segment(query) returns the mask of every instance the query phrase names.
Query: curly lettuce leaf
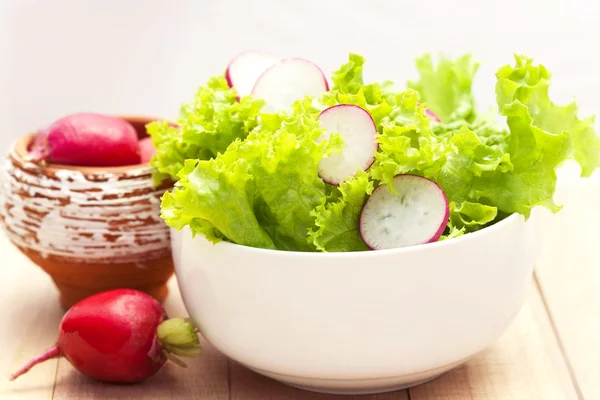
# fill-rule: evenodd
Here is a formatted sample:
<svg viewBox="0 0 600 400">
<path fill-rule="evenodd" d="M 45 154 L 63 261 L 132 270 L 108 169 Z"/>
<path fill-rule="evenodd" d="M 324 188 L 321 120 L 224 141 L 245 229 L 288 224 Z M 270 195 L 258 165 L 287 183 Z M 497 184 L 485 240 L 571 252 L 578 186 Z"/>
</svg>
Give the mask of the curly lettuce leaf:
<svg viewBox="0 0 600 400">
<path fill-rule="evenodd" d="M 555 212 L 559 208 L 552 202 L 556 183 L 555 167 L 569 156 L 571 149 L 570 137 L 566 133 L 555 135 L 545 132 L 534 125 L 526 107 L 518 102 L 503 107 L 503 113 L 507 118 L 510 133 L 507 137 L 508 142 L 504 145 L 505 153 L 494 147 L 485 145 L 477 135 L 464 126 L 451 140 L 457 151 L 448 156 L 447 162 L 435 179 L 446 192 L 450 199 L 457 202 L 470 201 L 492 206 L 505 213 L 520 213 L 528 217 L 535 206 L 543 206 Z"/>
<path fill-rule="evenodd" d="M 445 163 L 438 172 L 425 176 L 436 181 L 446 192 L 449 200 L 460 203 L 469 200 L 476 201 L 481 200 L 473 190 L 475 185 L 485 172 L 490 173 L 497 171 L 501 174 L 511 171 L 513 167 L 509 154 L 503 152 L 491 146 L 485 145 L 481 139 L 465 125 L 450 136 L 449 135 L 447 144 L 452 149 L 446 153 Z"/>
<path fill-rule="evenodd" d="M 421 79 L 408 82 L 408 87 L 417 91 L 421 99 L 440 119 L 444 123 L 449 123 L 455 121 L 461 121 L 472 122 L 476 116 L 475 100 L 472 91 L 473 80 L 479 65 L 469 53 L 455 60 L 452 60 L 442 57 L 435 64 L 431 55 L 427 54 L 417 59 L 416 64 Z"/>
<path fill-rule="evenodd" d="M 313 243 L 317 250 L 329 252 L 358 251 L 369 250 L 367 246 L 362 239 L 358 227 L 361 210 L 367 198 L 372 192 L 374 188 L 374 184 L 369 178 L 368 174 L 364 172 L 359 172 L 351 179 L 341 183 L 339 187 L 335 188 L 331 195 L 322 199 L 322 203 L 318 206 L 311 213 L 315 220 L 315 227 L 309 232 L 309 242 Z"/>
<path fill-rule="evenodd" d="M 186 190 L 194 190 L 203 188 L 197 188 L 194 182 L 189 182 L 189 174 L 193 172 L 198 164 L 198 160 L 186 160 L 183 168 L 179 171 L 180 181 L 176 183 L 175 191 L 167 192 L 163 196 L 161 206 L 161 216 L 165 221 L 169 221 L 169 225 L 173 228 L 179 230 L 186 226 L 190 226 L 194 236 L 198 233 L 203 233 L 210 241 L 217 242 L 222 239 L 223 235 L 217 228 L 206 219 L 198 218 L 193 217 L 200 212 L 197 201 L 188 202 L 186 196 Z M 200 190 L 198 196 L 194 196 L 195 199 L 202 199 L 204 195 Z M 185 210 L 179 205 L 185 203 Z"/>
<path fill-rule="evenodd" d="M 352 54 L 348 62 L 333 74 L 333 89 L 323 95 L 319 105 L 307 98 L 297 102 L 291 111 L 260 115 L 260 125 L 252 110 L 246 117 L 247 127 L 223 122 L 213 126 L 203 121 L 200 125 L 215 128 L 236 126 L 240 136 L 233 135 L 231 144 L 220 142 L 214 134 L 187 129 L 189 137 L 181 138 L 182 142 L 194 149 L 200 160 L 181 161 L 173 146 L 169 147 L 172 162 L 180 161 L 179 181 L 174 191 L 164 195 L 162 206 L 162 216 L 174 229 L 189 225 L 194 233 L 202 233 L 213 241 L 226 240 L 245 245 L 272 249 L 306 251 L 359 251 L 368 249 L 360 237 L 358 222 L 362 206 L 375 186 L 386 183 L 391 187 L 392 178 L 398 174 L 410 173 L 427 177 L 441 185 L 450 202 L 450 217 L 442 241 L 487 227 L 514 212 L 528 216 L 535 206 L 544 206 L 554 212 L 560 208 L 553 203 L 557 166 L 574 154 L 587 174 L 598 166 L 597 138 L 589 120 L 578 120 L 575 105 L 560 107 L 549 101 L 547 88 L 548 72 L 543 66 L 535 66 L 527 59 L 517 59 L 517 66 L 500 68 L 496 88 L 499 113 L 506 118 L 507 128 L 500 128 L 493 117 L 476 113 L 471 87 L 477 64 L 467 55 L 455 61 L 442 60 L 435 67 L 430 57 L 419 59 L 421 80 L 410 84 L 414 88 L 397 93 L 390 82 L 364 84 L 362 73 L 365 58 Z M 337 188 L 324 183 L 317 177 L 320 159 L 343 149 L 341 137 L 334 133 L 327 141 L 317 142 L 323 133 L 316 119 L 321 108 L 338 104 L 355 104 L 367 110 L 376 122 L 379 145 L 373 166 L 366 172 L 359 172 Z M 442 118 L 442 123 L 433 123 L 424 111 L 429 107 Z"/>
<path fill-rule="evenodd" d="M 349 61 L 333 73 L 332 80 L 334 84 L 331 90 L 323 95 L 321 99 L 321 104 L 326 107 L 342 104 L 351 104 L 359 106 L 368 111 L 377 126 L 379 131 L 381 130 L 381 120 L 390 114 L 394 106 L 396 93 L 391 90 L 392 86 L 392 82 L 384 82 L 383 84 L 375 83 L 364 85 L 362 72 L 365 61 L 363 57 L 355 54 L 350 54 Z"/>
<path fill-rule="evenodd" d="M 333 73 L 331 78 L 333 85 L 331 90 L 342 93 L 355 94 L 364 86 L 362 70 L 365 62 L 365 58 L 357 54 L 351 53 L 349 56 L 349 61 L 343 65 Z"/>
<path fill-rule="evenodd" d="M 369 112 L 380 132 L 382 119 L 388 116 L 392 112 L 394 105 L 394 97 L 389 94 L 384 92 L 384 88 L 379 84 L 370 84 L 360 88 L 356 93 L 351 93 L 332 91 L 325 93 L 321 101 L 325 107 L 329 107 L 340 104 L 353 104 L 359 106 Z"/>
<path fill-rule="evenodd" d="M 223 75 L 209 79 L 206 85 L 199 88 L 193 101 L 181 107 L 177 126 L 173 126 L 163 121 L 150 123 L 147 128 L 157 152 L 149 163 L 155 168 L 154 178 L 157 183 L 166 178 L 177 179 L 177 173 L 183 168 L 185 160 L 192 159 L 208 160 L 225 151 L 231 142 L 237 139 L 243 139 L 258 123 L 258 114 L 264 103 L 260 100 L 256 100 L 250 97 L 244 97 L 238 101 L 236 92 L 230 89 Z"/>
<path fill-rule="evenodd" d="M 473 231 L 485 226 L 496 219 L 498 212 L 497 207 L 489 206 L 482 204 L 465 201 L 461 203 L 450 202 L 450 220 L 451 226 L 460 229 L 464 228 Z"/>
<path fill-rule="evenodd" d="M 375 154 L 375 164 L 368 170 L 373 179 L 386 183 L 393 188 L 392 179 L 396 174 L 405 173 L 424 174 L 424 171 L 439 171 L 445 160 L 445 153 L 450 149 L 446 144 L 444 138 L 439 138 L 433 134 L 431 120 L 426 114 L 424 105 L 419 104 L 419 94 L 413 90 L 398 92 L 393 91 L 391 82 L 375 83 L 359 86 L 363 81 L 362 70 L 364 59 L 360 58 L 360 62 L 356 62 L 356 55 L 350 55 L 350 61 L 334 73 L 336 85 L 333 90 L 325 94 L 321 101 L 326 106 L 333 106 L 339 104 L 353 104 L 361 107 L 369 112 L 375 122 L 378 132 L 379 151 Z M 353 90 L 346 90 L 349 86 Z M 352 86 L 347 82 L 353 82 Z"/>
<path fill-rule="evenodd" d="M 153 168 L 153 179 L 155 184 L 158 185 L 166 179 L 176 180 L 178 172 L 184 167 L 185 159 L 205 159 L 210 158 L 209 153 L 195 145 L 183 141 L 182 132 L 178 129 L 170 124 L 166 121 L 155 121 L 150 123 L 146 126 L 147 132 L 151 137 L 153 145 L 156 149 L 156 152 L 151 159 L 150 164 Z"/>
<path fill-rule="evenodd" d="M 523 56 L 515 55 L 516 66 L 503 66 L 497 73 L 496 93 L 500 110 L 514 101 L 518 101 L 526 107 L 534 125 L 544 131 L 558 135 L 564 132 L 568 133 L 572 139 L 574 151 L 574 158 L 580 165 L 582 169 L 582 176 L 590 176 L 594 170 L 600 166 L 600 136 L 594 131 L 594 116 L 584 119 L 578 119 L 578 108 L 575 102 L 562 106 L 554 104 L 550 99 L 548 91 L 551 74 L 543 65 L 534 65 L 532 59 Z"/>
<path fill-rule="evenodd" d="M 452 150 L 446 138 L 441 138 L 434 135 L 431 129 L 431 120 L 426 114 L 423 106 L 419 104 L 418 94 L 413 89 L 397 94 L 394 100 L 394 108 L 381 122 L 381 131 L 378 135 L 380 150 L 375 157 L 375 162 L 369 171 L 373 178 L 387 184 L 390 189 L 394 187 L 392 180 L 395 175 L 407 173 L 428 176 L 435 175 L 445 165 L 447 153 Z"/>
<path fill-rule="evenodd" d="M 215 240 L 225 239 L 243 245 L 272 249 L 303 251 L 315 251 L 315 245 L 308 241 L 308 233 L 315 223 L 311 211 L 321 204 L 326 194 L 326 185 L 318 176 L 318 166 L 321 159 L 342 148 L 341 138 L 335 134 L 330 136 L 329 140 L 316 141 L 323 133 L 318 123 L 310 99 L 295 103 L 290 114 L 263 115 L 261 124 L 249 134 L 245 140 L 236 140 L 222 153 L 217 155 L 214 159 L 199 161 L 193 168 L 181 170 L 179 183 L 172 193 L 165 193 L 162 204 L 163 216 L 169 226 L 176 227 L 189 224 L 195 233 L 202 233 Z"/>
<path fill-rule="evenodd" d="M 533 207 L 544 206 L 555 212 L 559 209 L 552 200 L 556 183 L 555 168 L 570 157 L 572 142 L 578 142 L 577 133 L 589 134 L 589 130 L 580 126 L 572 127 L 580 122 L 574 115 L 567 115 L 573 108 L 558 108 L 549 101 L 547 94 L 549 72 L 542 66 L 534 66 L 531 60 L 517 57 L 515 67 L 502 67 L 497 74 L 498 81 L 496 89 L 499 112 L 507 118 L 508 130 L 499 128 L 492 120 L 477 115 L 471 90 L 473 77 L 478 67 L 467 54 L 456 61 L 443 59 L 434 67 L 431 57 L 426 56 L 417 61 L 422 80 L 408 84 L 419 91 L 427 106 L 440 116 L 442 124 L 433 125 L 433 133 L 441 140 L 445 139 L 455 149 L 446 153 L 445 163 L 438 173 L 424 175 L 438 182 L 446 192 L 450 200 L 459 203 L 467 201 L 493 207 L 504 213 L 518 212 L 528 216 Z M 600 151 L 585 149 L 579 158 L 596 158 Z M 595 135 L 583 141 L 589 143 L 597 139 Z M 588 163 L 587 173 L 597 166 Z M 444 109 L 440 103 L 449 108 Z"/>
<path fill-rule="evenodd" d="M 451 221 L 449 221 L 444 233 L 440 238 L 439 241 L 441 241 L 456 238 L 462 236 L 466 233 L 466 229 L 464 227 L 460 228 L 458 228 L 452 225 Z"/>
</svg>

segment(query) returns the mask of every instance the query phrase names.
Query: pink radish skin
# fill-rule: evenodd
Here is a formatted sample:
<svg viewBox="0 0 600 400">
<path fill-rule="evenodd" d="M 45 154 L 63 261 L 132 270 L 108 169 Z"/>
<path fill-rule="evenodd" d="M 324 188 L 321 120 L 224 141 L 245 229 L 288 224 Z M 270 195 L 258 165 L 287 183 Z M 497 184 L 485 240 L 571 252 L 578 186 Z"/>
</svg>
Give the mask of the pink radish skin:
<svg viewBox="0 0 600 400">
<path fill-rule="evenodd" d="M 378 150 L 379 145 L 377 139 L 377 128 L 370 114 L 361 107 L 350 104 L 342 104 L 326 108 L 318 117 L 320 125 L 326 132 L 318 141 L 329 138 L 332 132 L 340 133 L 344 143 L 344 147 L 341 153 L 337 153 L 321 160 L 319 167 L 319 176 L 326 182 L 333 185 L 338 185 L 349 177 L 354 176 L 359 169 L 365 171 L 371 167 L 375 160 L 375 154 Z"/>
<path fill-rule="evenodd" d="M 156 152 L 156 148 L 153 145 L 151 138 L 149 137 L 140 140 L 138 144 L 139 148 L 138 153 L 139 151 L 140 162 L 143 164 L 148 164 L 151 160 L 153 156 Z"/>
<path fill-rule="evenodd" d="M 70 165 L 87 166 L 124 166 L 138 164 L 140 160 L 138 153 L 138 136 L 133 126 L 125 120 L 115 117 L 92 113 L 78 113 L 61 118 L 42 130 L 31 146 L 28 160 L 35 162 L 47 162 Z"/>
<path fill-rule="evenodd" d="M 426 107 L 425 108 L 425 115 L 434 121 L 440 123 L 441 121 L 437 115 L 430 109 Z M 421 104 L 417 104 L 418 107 Z"/>
<path fill-rule="evenodd" d="M 442 122 L 441 121 L 437 115 L 432 111 L 430 109 L 426 108 L 425 110 L 425 114 L 434 121 L 440 123 L 438 122 Z"/>
<path fill-rule="evenodd" d="M 280 58 L 265 52 L 253 51 L 248 51 L 236 56 L 227 66 L 225 74 L 226 79 L 230 88 L 234 88 L 238 95 L 238 99 L 251 94 L 253 88 L 256 82 L 262 73 L 278 62 Z"/>
<path fill-rule="evenodd" d="M 307 60 L 297 58 L 283 59 L 265 71 L 258 79 L 252 91 L 252 95 L 257 98 L 262 99 L 266 102 L 264 112 L 275 112 L 279 110 L 288 108 L 296 101 L 307 96 L 316 97 L 329 90 L 329 86 L 326 78 L 321 69 L 313 63 Z"/>
<path fill-rule="evenodd" d="M 407 174 L 395 176 L 393 180 L 396 193 L 392 193 L 386 185 L 382 184 L 375 189 L 364 204 L 360 215 L 359 228 L 363 241 L 373 250 L 391 249 L 438 241 L 448 223 L 449 213 L 449 206 L 447 197 L 441 187 L 434 182 L 421 176 Z"/>
<path fill-rule="evenodd" d="M 189 321 L 182 318 L 167 320 L 167 316 L 160 303 L 147 294 L 131 289 L 118 289 L 97 294 L 80 301 L 68 310 L 61 321 L 57 343 L 52 347 L 32 360 L 11 376 L 9 380 L 14 380 L 31 369 L 35 365 L 53 358 L 64 357 L 80 372 L 96 380 L 114 383 L 132 383 L 141 381 L 152 376 L 170 359 L 184 366 L 173 354 L 184 356 L 198 356 L 200 352 L 199 340 L 194 327 Z"/>
</svg>

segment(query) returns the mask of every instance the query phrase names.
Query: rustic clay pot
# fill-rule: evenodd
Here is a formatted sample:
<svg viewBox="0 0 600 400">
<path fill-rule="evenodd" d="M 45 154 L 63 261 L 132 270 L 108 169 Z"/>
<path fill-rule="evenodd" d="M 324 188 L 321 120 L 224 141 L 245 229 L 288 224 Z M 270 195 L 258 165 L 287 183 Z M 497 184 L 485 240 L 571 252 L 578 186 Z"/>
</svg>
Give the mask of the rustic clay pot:
<svg viewBox="0 0 600 400">
<path fill-rule="evenodd" d="M 173 264 L 170 247 L 170 231 L 160 216 L 160 198 L 169 185 L 153 186 L 151 169 L 147 164 L 119 167 L 81 167 L 51 164 L 41 166 L 23 160 L 34 134 L 30 134 L 19 139 L 11 149 L 4 161 L 0 195 L 0 220 L 9 238 L 22 252 L 51 276 L 60 292 L 60 301 L 63 307 L 68 308 L 79 300 L 99 292 L 116 288 L 133 288 L 146 292 L 161 302 L 167 295 L 166 283 L 173 273 Z M 132 123 L 141 137 L 147 136 L 144 125 L 153 119 L 137 117 L 121 117 Z"/>
</svg>

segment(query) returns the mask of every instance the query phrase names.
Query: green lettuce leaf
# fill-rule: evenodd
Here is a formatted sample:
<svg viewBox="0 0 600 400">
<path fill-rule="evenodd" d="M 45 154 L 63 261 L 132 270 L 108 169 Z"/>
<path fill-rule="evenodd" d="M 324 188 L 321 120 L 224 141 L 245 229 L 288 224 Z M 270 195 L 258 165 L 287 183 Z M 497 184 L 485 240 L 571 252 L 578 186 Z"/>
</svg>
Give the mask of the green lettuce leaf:
<svg viewBox="0 0 600 400">
<path fill-rule="evenodd" d="M 367 173 L 359 172 L 351 179 L 341 183 L 329 196 L 322 198 L 322 203 L 318 206 L 311 213 L 315 220 L 315 227 L 309 232 L 309 242 L 313 243 L 317 250 L 331 252 L 356 251 L 369 250 L 362 239 L 358 229 L 360 213 L 368 195 L 372 193 L 374 186 Z"/>
<path fill-rule="evenodd" d="M 334 73 L 332 90 L 323 95 L 319 104 L 308 98 L 297 101 L 291 111 L 257 115 L 261 104 L 248 98 L 236 104 L 233 93 L 219 83 L 204 101 L 222 103 L 208 107 L 201 102 L 183 113 L 185 122 L 178 133 L 161 131 L 169 128 L 163 123 L 154 123 L 156 143 L 166 143 L 157 161 L 165 175 L 177 173 L 178 181 L 174 190 L 164 195 L 161 214 L 169 226 L 179 229 L 187 224 L 195 234 L 201 233 L 213 241 L 225 240 L 248 246 L 285 250 L 338 252 L 367 250 L 358 230 L 360 211 L 369 194 L 380 184 L 391 186 L 394 175 L 410 173 L 427 177 L 440 185 L 450 201 L 450 218 L 441 240 L 455 238 L 493 224 L 513 213 L 529 216 L 535 206 L 544 206 L 554 212 L 560 209 L 553 201 L 556 184 L 556 168 L 573 155 L 588 176 L 599 164 L 599 140 L 592 128 L 592 119 L 579 120 L 576 105 L 556 106 L 548 97 L 549 72 L 542 66 L 535 66 L 529 59 L 517 57 L 515 66 L 503 67 L 498 71 L 496 90 L 499 114 L 506 119 L 506 127 L 499 126 L 496 115 L 477 114 L 472 92 L 473 78 L 478 66 L 469 55 L 453 60 L 442 59 L 435 66 L 430 55 L 418 60 L 421 80 L 408 84 L 412 89 L 397 92 L 391 82 L 365 84 L 362 73 L 365 59 L 352 53 L 348 62 Z M 355 104 L 367 110 L 376 122 L 379 149 L 371 168 L 348 179 L 337 187 L 326 184 L 317 176 L 320 159 L 343 149 L 342 138 L 334 133 L 326 141 L 318 141 L 323 133 L 316 118 L 322 109 L 338 104 Z M 443 120 L 435 124 L 426 114 L 427 106 Z"/>
<path fill-rule="evenodd" d="M 528 217 L 532 208 L 539 206 L 544 206 L 555 212 L 559 209 L 552 200 L 556 183 L 555 167 L 571 156 L 572 144 L 577 138 L 567 128 L 580 121 L 574 118 L 565 118 L 564 108 L 558 109 L 547 97 L 547 85 L 548 71 L 542 66 L 534 66 L 530 60 L 518 58 L 516 67 L 502 67 L 497 74 L 498 80 L 496 91 L 500 114 L 506 117 L 509 129 L 500 129 L 492 119 L 476 115 L 471 89 L 472 79 L 477 66 L 468 55 L 454 62 L 443 59 L 435 68 L 429 56 L 419 59 L 421 81 L 411 84 L 423 97 L 427 106 L 440 115 L 443 123 L 433 126 L 434 135 L 454 149 L 445 152 L 444 164 L 438 172 L 429 173 L 424 170 L 424 175 L 436 181 L 445 191 L 452 202 L 461 203 L 466 201 L 496 208 L 503 213 L 519 212 Z M 457 111 L 453 115 L 435 104 L 442 103 Z M 589 158 L 600 152 L 586 150 L 584 154 Z M 587 143 L 597 138 L 586 138 Z M 592 169 L 597 166 L 588 165 Z"/>
<path fill-rule="evenodd" d="M 450 239 L 457 238 L 464 235 L 466 231 L 465 227 L 459 228 L 453 226 L 451 221 L 449 221 L 446 229 L 443 235 L 440 237 L 439 241 L 447 240 Z"/>
<path fill-rule="evenodd" d="M 314 227 L 314 218 L 311 213 L 322 201 L 326 194 L 326 185 L 318 176 L 318 165 L 322 158 L 342 149 L 341 139 L 338 134 L 331 135 L 329 140 L 316 141 L 324 133 L 318 123 L 309 98 L 295 104 L 290 114 L 274 114 L 261 116 L 261 124 L 249 134 L 245 140 L 236 140 L 222 153 L 217 155 L 214 159 L 199 161 L 192 170 L 181 170 L 179 183 L 172 193 L 165 193 L 163 200 L 163 217 L 168 225 L 175 228 L 189 224 L 195 233 L 202 233 L 216 240 L 224 239 L 240 244 L 255 247 L 300 251 L 316 251 L 315 245 L 308 242 L 308 231 Z M 196 224 L 189 223 L 193 221 L 202 221 Z"/>
<path fill-rule="evenodd" d="M 454 61 L 441 56 L 436 65 L 431 55 L 427 54 L 417 59 L 416 65 L 420 76 L 419 80 L 408 82 L 408 87 L 417 91 L 422 101 L 445 123 L 456 121 L 472 122 L 476 118 L 475 102 L 472 90 L 473 79 L 480 65 L 468 53 Z"/>
<path fill-rule="evenodd" d="M 325 108 L 340 104 L 353 104 L 359 106 L 369 112 L 380 132 L 381 128 L 381 121 L 391 113 L 393 109 L 395 100 L 393 95 L 386 93 L 384 88 L 379 84 L 370 84 L 360 88 L 356 93 L 339 92 L 334 90 L 325 93 L 321 101 Z"/>
<path fill-rule="evenodd" d="M 451 226 L 457 229 L 465 228 L 471 231 L 476 230 L 494 221 L 498 214 L 498 211 L 496 207 L 489 206 L 478 203 L 474 203 L 466 201 L 461 203 L 450 202 L 450 220 Z"/>
<path fill-rule="evenodd" d="M 496 93 L 500 110 L 504 106 L 516 101 L 526 106 L 533 124 L 542 130 L 558 135 L 566 131 L 572 139 L 574 150 L 574 158 L 581 166 L 583 176 L 590 176 L 594 170 L 600 166 L 600 136 L 594 131 L 594 116 L 584 119 L 578 119 L 578 107 L 574 102 L 560 107 L 551 101 L 548 92 L 551 74 L 543 65 L 534 65 L 532 59 L 523 56 L 515 55 L 516 66 L 503 66 L 497 73 Z"/>
<path fill-rule="evenodd" d="M 447 145 L 445 138 L 439 138 L 432 132 L 432 122 L 425 112 L 425 106 L 419 103 L 419 94 L 413 90 L 394 92 L 392 82 L 376 83 L 360 86 L 363 81 L 362 70 L 364 59 L 360 58 L 360 62 L 356 61 L 356 55 L 350 55 L 350 61 L 334 73 L 336 85 L 333 90 L 323 95 L 322 102 L 325 106 L 333 106 L 339 104 L 353 104 L 361 107 L 369 112 L 377 126 L 379 147 L 380 151 L 375 154 L 376 159 L 374 164 L 369 170 L 370 176 L 377 181 L 382 181 L 393 189 L 392 179 L 396 174 L 407 173 L 431 175 L 439 170 L 445 161 L 445 153 L 453 149 Z M 349 86 L 353 90 L 346 90 Z"/>
<path fill-rule="evenodd" d="M 258 114 L 264 103 L 247 96 L 237 101 L 237 93 L 230 89 L 223 75 L 209 79 L 206 85 L 199 88 L 193 101 L 186 105 L 182 106 L 176 128 L 164 121 L 151 123 L 146 127 L 156 149 L 156 153 L 149 164 L 155 168 L 154 181 L 159 182 L 166 178 L 177 179 L 177 174 L 183 167 L 186 160 L 191 159 L 207 160 L 226 150 L 230 143 L 237 139 L 243 139 L 258 123 Z"/>
<path fill-rule="evenodd" d="M 500 174 L 506 173 L 514 169 L 509 155 L 491 146 L 486 146 L 479 137 L 465 125 L 456 132 L 449 136 L 447 144 L 452 149 L 446 153 L 445 164 L 436 172 L 425 176 L 436 181 L 444 189 L 450 201 L 462 203 L 467 200 L 480 201 L 472 187 L 483 176 L 484 172 L 491 173 L 496 171 Z"/>
<path fill-rule="evenodd" d="M 362 72 L 365 61 L 365 58 L 357 54 L 350 53 L 349 57 L 349 61 L 343 65 L 336 71 L 332 75 L 331 79 L 333 84 L 332 89 L 334 91 L 342 93 L 355 94 L 363 87 L 363 76 Z"/>
<path fill-rule="evenodd" d="M 492 206 L 505 213 L 520 213 L 528 217 L 532 209 L 537 206 L 544 206 L 553 211 L 557 211 L 558 207 L 552 202 L 556 183 L 555 167 L 569 156 L 571 149 L 570 137 L 566 134 L 555 135 L 545 132 L 534 125 L 526 107 L 518 102 L 503 107 L 503 113 L 507 118 L 510 134 L 506 136 L 508 141 L 504 146 L 505 152 L 491 146 L 485 145 L 477 135 L 464 126 L 451 140 L 456 149 L 454 153 L 448 155 L 446 163 L 438 174 L 432 177 L 446 192 L 450 200 L 457 202 L 470 201 Z"/>
<path fill-rule="evenodd" d="M 419 104 L 418 93 L 410 89 L 396 95 L 393 102 L 394 106 L 388 116 L 382 118 L 378 138 L 380 150 L 376 155 L 374 164 L 369 171 L 373 178 L 386 184 L 390 189 L 394 187 L 392 180 L 395 175 L 408 173 L 430 177 L 437 174 L 445 163 L 447 153 L 453 150 L 446 138 L 441 138 L 433 134 L 431 127 L 431 119 L 426 115 L 424 106 Z"/>
</svg>

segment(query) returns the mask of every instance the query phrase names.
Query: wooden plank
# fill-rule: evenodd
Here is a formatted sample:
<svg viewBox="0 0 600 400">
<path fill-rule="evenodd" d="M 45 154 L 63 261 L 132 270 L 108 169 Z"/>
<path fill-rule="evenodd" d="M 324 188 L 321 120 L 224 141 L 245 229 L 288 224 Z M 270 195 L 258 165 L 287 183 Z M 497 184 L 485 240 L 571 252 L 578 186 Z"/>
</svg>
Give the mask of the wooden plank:
<svg viewBox="0 0 600 400">
<path fill-rule="evenodd" d="M 162 368 L 155 376 L 142 383 L 134 385 L 114 385 L 104 384 L 91 380 L 79 373 L 65 360 L 61 360 L 59 364 L 54 399 L 76 400 L 99 399 L 170 399 L 191 399 L 222 400 L 229 399 L 227 359 L 220 353 L 204 341 L 204 355 L 197 359 L 184 359 L 189 368 L 183 369 L 169 363 Z M 187 316 L 174 278 L 169 283 L 170 293 L 165 303 L 165 307 L 169 316 Z"/>
<path fill-rule="evenodd" d="M 507 400 L 569 400 L 578 398 L 557 342 L 537 288 L 534 284 L 524 307 L 502 337 L 489 349 L 476 356 L 464 365 L 427 384 L 410 389 L 410 400 Z"/>
<path fill-rule="evenodd" d="M 57 360 L 51 360 L 34 368 L 27 374 L 10 383 L 6 377 L 36 355 L 54 344 L 59 323 L 63 313 L 58 303 L 58 294 L 49 277 L 39 268 L 32 263 L 13 246 L 0 230 L 0 265 L 2 270 L 0 277 L 0 341 L 2 348 L 0 355 L 0 398 L 4 400 L 12 399 L 27 400 L 42 400 L 51 399 L 57 367 Z"/>
<path fill-rule="evenodd" d="M 296 389 L 260 375 L 232 361 L 230 363 L 231 389 L 231 400 L 339 400 L 351 399 L 360 400 L 409 400 L 408 393 L 405 391 L 394 392 L 385 394 L 365 396 L 346 396 L 322 394 Z"/>
<path fill-rule="evenodd" d="M 565 205 L 561 212 L 544 220 L 545 239 L 536 273 L 545 300 L 573 374 L 582 398 L 593 400 L 600 398 L 600 237 L 597 230 L 600 225 L 600 179 L 594 179 L 589 182 L 581 180 L 565 184 L 557 196 L 557 202 Z"/>
</svg>

